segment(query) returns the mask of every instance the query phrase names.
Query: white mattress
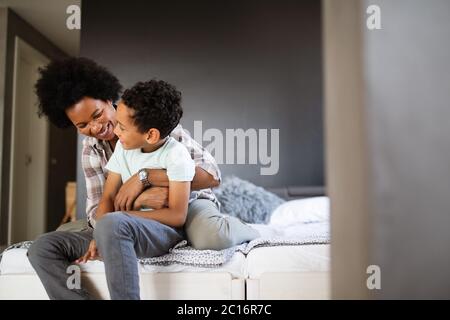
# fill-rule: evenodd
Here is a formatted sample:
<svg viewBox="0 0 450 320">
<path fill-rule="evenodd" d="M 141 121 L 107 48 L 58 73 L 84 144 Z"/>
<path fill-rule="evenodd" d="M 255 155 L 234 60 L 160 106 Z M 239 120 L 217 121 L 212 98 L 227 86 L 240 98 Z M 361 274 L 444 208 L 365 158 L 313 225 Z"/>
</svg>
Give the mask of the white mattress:
<svg viewBox="0 0 450 320">
<path fill-rule="evenodd" d="M 298 246 L 288 246 L 266 247 L 253 249 L 247 256 L 245 263 L 245 272 L 246 278 L 253 279 L 260 278 L 262 274 L 267 273 L 307 272 L 326 272 L 330 270 L 329 245 L 302 245 Z"/>
<path fill-rule="evenodd" d="M 313 244 L 315 245 L 281 246 L 256 248 L 250 251 L 245 260 L 245 277 L 252 279 L 259 278 L 263 273 L 274 272 L 325 272 L 330 270 L 330 244 Z M 298 231 L 299 224 L 293 224 L 287 227 L 281 227 L 270 225 L 251 225 L 259 231 L 262 237 L 275 237 L 294 238 Z"/>
<path fill-rule="evenodd" d="M 204 268 L 194 267 L 177 264 L 167 266 L 143 265 L 139 264 L 140 273 L 153 273 L 176 272 L 206 272 L 221 273 L 225 272 L 230 274 L 234 278 L 243 278 L 245 274 L 245 256 L 240 253 L 236 253 L 231 260 L 219 268 Z M 36 274 L 26 255 L 27 249 L 12 249 L 5 252 L 0 263 L 0 275 L 21 274 Z M 93 273 L 104 273 L 104 262 L 96 260 L 94 261 L 90 261 L 85 264 L 80 264 L 82 272 Z"/>
</svg>

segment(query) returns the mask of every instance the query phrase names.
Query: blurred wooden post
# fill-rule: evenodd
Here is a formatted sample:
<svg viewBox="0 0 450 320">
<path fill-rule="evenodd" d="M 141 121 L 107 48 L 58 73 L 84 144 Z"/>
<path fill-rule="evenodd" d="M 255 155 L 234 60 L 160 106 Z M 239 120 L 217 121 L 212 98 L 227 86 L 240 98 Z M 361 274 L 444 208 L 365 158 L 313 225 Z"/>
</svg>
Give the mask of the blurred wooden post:
<svg viewBox="0 0 450 320">
<path fill-rule="evenodd" d="M 76 220 L 76 182 L 71 181 L 66 184 L 66 188 L 65 193 L 66 194 L 65 205 L 66 211 L 64 216 L 60 224 L 61 225 L 65 223 L 70 221 L 71 222 Z"/>
</svg>

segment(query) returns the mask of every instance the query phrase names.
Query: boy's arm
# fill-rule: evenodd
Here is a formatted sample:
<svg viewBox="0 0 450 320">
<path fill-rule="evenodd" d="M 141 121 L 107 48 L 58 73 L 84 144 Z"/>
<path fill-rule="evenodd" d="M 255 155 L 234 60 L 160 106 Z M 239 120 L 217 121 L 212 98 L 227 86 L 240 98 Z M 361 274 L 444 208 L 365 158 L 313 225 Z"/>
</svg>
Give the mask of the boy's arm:
<svg viewBox="0 0 450 320">
<path fill-rule="evenodd" d="M 195 174 L 191 184 L 191 190 L 198 190 L 217 187 L 219 185 L 219 181 L 214 178 L 214 176 L 199 166 L 195 166 Z M 149 179 L 153 186 L 162 187 L 169 187 L 169 180 L 165 169 L 146 169 L 149 176 Z M 134 177 L 139 181 L 136 174 Z"/>
<path fill-rule="evenodd" d="M 157 209 L 161 209 L 167 207 L 168 203 L 169 187 L 152 187 L 146 189 L 138 196 L 134 202 L 132 210 L 141 210 L 143 207 L 148 208 Z"/>
<path fill-rule="evenodd" d="M 138 177 L 137 174 L 135 174 L 127 180 L 120 189 L 114 202 L 115 210 L 130 210 L 133 208 L 133 204 L 136 199 L 144 190 L 143 186 Z M 190 187 L 191 190 L 199 190 L 207 188 L 216 187 L 219 185 L 219 181 L 214 178 L 210 173 L 198 166 L 195 166 L 195 174 Z M 149 180 L 154 187 L 169 187 L 169 180 L 165 169 L 147 169 Z M 148 207 L 157 207 L 159 203 L 166 201 L 168 199 L 160 199 L 154 203 L 151 202 L 141 203 Z"/>
<path fill-rule="evenodd" d="M 115 212 L 114 205 L 114 200 L 116 195 L 122 184 L 121 175 L 117 173 L 113 172 L 109 172 L 107 179 L 106 179 L 103 192 L 102 197 L 97 208 L 95 218 L 98 221 L 101 217 L 110 212 Z"/>
<path fill-rule="evenodd" d="M 154 220 L 167 225 L 175 228 L 183 226 L 185 222 L 187 214 L 189 198 L 190 194 L 190 186 L 191 182 L 171 181 L 169 184 L 169 194 L 168 207 L 166 208 L 149 211 L 128 211 L 128 213 L 145 218 Z"/>
</svg>

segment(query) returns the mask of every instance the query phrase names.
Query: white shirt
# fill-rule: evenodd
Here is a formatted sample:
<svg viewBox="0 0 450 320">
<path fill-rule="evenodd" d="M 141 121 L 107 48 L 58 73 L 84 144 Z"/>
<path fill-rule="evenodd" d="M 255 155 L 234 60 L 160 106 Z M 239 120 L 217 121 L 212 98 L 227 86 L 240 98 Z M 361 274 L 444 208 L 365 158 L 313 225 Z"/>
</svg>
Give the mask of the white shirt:
<svg viewBox="0 0 450 320">
<path fill-rule="evenodd" d="M 195 174 L 195 164 L 185 146 L 171 137 L 168 137 L 167 141 L 159 148 L 153 152 L 145 153 L 138 149 L 125 150 L 118 140 L 114 152 L 106 166 L 108 171 L 117 173 L 121 175 L 123 184 L 133 175 L 143 168 L 156 169 L 166 169 L 166 171 L 169 181 L 192 181 Z"/>
</svg>

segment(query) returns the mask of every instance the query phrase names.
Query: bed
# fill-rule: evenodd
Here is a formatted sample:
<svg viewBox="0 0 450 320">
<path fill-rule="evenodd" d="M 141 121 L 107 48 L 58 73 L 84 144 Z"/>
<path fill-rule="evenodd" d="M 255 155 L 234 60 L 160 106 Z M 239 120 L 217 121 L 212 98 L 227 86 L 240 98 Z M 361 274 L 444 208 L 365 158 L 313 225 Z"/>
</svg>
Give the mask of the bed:
<svg viewBox="0 0 450 320">
<path fill-rule="evenodd" d="M 181 265 L 157 266 L 139 265 L 141 294 L 141 299 L 160 299 L 164 300 L 177 299 L 243 300 L 245 296 L 245 279 L 244 266 L 245 258 L 243 254 L 236 253 L 231 260 L 221 267 L 212 269 L 186 266 Z M 49 299 L 44 288 L 29 262 L 26 255 L 27 249 L 16 248 L 5 252 L 0 263 L 0 299 Z M 100 261 L 90 261 L 82 266 L 82 282 L 96 299 L 110 299 L 104 273 L 104 264 Z"/>
<path fill-rule="evenodd" d="M 312 241 L 299 245 L 292 243 L 288 245 L 268 245 L 256 246 L 248 251 L 236 251 L 228 261 L 218 267 L 213 268 L 174 264 L 164 266 L 156 265 L 139 265 L 142 299 L 174 299 L 241 300 L 272 299 L 329 299 L 329 245 L 322 239 L 316 243 Z M 266 238 L 274 238 L 293 239 L 306 226 L 319 222 L 322 226 L 329 225 L 328 198 L 321 196 L 323 189 L 317 188 L 285 188 L 271 190 L 289 201 L 285 203 L 284 207 L 274 213 L 269 224 L 252 224 Z M 46 292 L 28 260 L 25 248 L 14 248 L 4 252 L 0 264 L 0 299 L 48 299 Z M 96 299 L 109 299 L 102 261 L 91 261 L 82 266 L 82 282 Z M 293 221 L 298 216 L 295 212 L 301 210 L 301 220 Z"/>
</svg>

